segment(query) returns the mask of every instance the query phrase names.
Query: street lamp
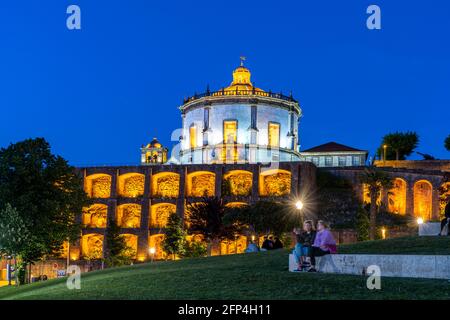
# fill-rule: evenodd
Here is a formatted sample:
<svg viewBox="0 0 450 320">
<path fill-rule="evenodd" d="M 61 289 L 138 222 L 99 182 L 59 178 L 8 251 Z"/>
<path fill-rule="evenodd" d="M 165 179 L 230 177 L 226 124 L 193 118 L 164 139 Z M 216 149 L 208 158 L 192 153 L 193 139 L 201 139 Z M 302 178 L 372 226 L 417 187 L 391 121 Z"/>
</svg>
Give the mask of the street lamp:
<svg viewBox="0 0 450 320">
<path fill-rule="evenodd" d="M 154 247 L 150 247 L 149 250 L 149 251 L 151 258 L 151 262 L 153 262 L 154 257 L 156 250 Z"/>
<path fill-rule="evenodd" d="M 302 210 L 304 206 L 303 202 L 300 200 L 298 200 L 295 204 L 295 205 L 298 210 Z"/>
<path fill-rule="evenodd" d="M 384 157 L 383 156 L 384 159 L 384 163 L 386 160 L 386 152 L 387 146 L 385 143 L 383 146 L 384 153 L 383 151 Z"/>
</svg>

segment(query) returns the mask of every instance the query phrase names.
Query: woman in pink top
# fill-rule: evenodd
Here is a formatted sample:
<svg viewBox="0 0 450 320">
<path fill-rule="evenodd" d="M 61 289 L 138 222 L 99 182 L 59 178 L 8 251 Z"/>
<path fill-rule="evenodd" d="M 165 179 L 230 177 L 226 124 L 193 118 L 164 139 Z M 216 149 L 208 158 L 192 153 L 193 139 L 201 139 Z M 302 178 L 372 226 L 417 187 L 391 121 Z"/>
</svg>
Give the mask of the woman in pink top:
<svg viewBox="0 0 450 320">
<path fill-rule="evenodd" d="M 315 257 L 319 256 L 323 256 L 332 253 L 336 253 L 336 242 L 332 234 L 328 229 L 326 224 L 320 219 L 317 224 L 317 231 L 315 239 L 312 247 L 310 252 L 311 264 L 311 268 L 307 271 L 312 272 L 316 272 L 315 263 L 316 262 Z"/>
</svg>

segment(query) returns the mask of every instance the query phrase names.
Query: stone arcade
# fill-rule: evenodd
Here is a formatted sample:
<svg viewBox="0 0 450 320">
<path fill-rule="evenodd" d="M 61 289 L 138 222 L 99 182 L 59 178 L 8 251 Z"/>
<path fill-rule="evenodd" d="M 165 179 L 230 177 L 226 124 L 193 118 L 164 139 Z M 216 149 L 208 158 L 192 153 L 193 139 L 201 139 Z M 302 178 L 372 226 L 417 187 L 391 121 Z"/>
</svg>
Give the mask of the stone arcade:
<svg viewBox="0 0 450 320">
<path fill-rule="evenodd" d="M 160 245 L 164 235 L 164 229 L 169 215 L 174 212 L 184 219 L 186 215 L 186 202 L 201 201 L 202 196 L 221 196 L 230 207 L 248 204 L 269 197 L 288 199 L 315 187 L 316 166 L 352 182 L 361 201 L 368 201 L 366 188 L 358 182 L 357 178 L 364 168 L 367 152 L 333 143 L 312 148 L 303 154 L 300 151 L 298 126 L 302 111 L 299 104 L 291 95 L 287 96 L 258 88 L 252 84 L 250 71 L 242 64 L 234 70 L 232 84 L 217 91 L 210 91 L 185 99 L 181 107 L 182 127 L 179 160 L 168 160 L 166 148 L 156 139 L 141 148 L 141 165 L 135 166 L 77 168 L 79 174 L 83 176 L 85 190 L 95 203 L 85 210 L 79 220 L 84 226 L 80 240 L 70 247 L 69 258 L 73 260 L 101 258 L 105 248 L 104 239 L 107 224 L 116 219 L 128 243 L 136 252 L 136 260 L 141 261 L 149 260 L 149 248 L 155 248 L 155 259 L 165 257 Z M 394 180 L 394 189 L 382 191 L 379 201 L 385 204 L 390 212 L 418 217 L 428 220 L 437 220 L 443 211 L 446 197 L 450 194 L 450 162 L 431 163 L 427 166 L 424 162 L 377 162 Z M 245 249 L 248 239 L 243 234 L 230 242 L 213 245 L 213 254 L 241 253 Z"/>
</svg>

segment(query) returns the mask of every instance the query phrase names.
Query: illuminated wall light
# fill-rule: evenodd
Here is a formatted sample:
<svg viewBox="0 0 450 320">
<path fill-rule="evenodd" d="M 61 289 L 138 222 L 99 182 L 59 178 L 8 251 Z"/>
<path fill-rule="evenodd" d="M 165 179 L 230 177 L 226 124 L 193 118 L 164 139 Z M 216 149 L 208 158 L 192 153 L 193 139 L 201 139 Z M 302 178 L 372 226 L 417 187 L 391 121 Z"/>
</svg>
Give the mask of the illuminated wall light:
<svg viewBox="0 0 450 320">
<path fill-rule="evenodd" d="M 381 230 L 382 239 L 386 239 L 386 230 L 387 229 L 383 228 Z"/>
</svg>

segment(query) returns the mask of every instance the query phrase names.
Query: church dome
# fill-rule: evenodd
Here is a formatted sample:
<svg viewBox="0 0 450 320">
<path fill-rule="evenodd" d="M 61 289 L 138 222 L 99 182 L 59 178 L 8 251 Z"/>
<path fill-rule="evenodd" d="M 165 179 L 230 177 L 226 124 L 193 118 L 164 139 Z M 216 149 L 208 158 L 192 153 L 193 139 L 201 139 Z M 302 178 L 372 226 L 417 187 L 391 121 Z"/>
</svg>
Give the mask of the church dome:
<svg viewBox="0 0 450 320">
<path fill-rule="evenodd" d="M 147 147 L 148 148 L 160 148 L 162 147 L 161 143 L 156 139 L 158 138 L 153 138 L 153 140 L 151 141 Z"/>
</svg>

